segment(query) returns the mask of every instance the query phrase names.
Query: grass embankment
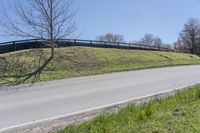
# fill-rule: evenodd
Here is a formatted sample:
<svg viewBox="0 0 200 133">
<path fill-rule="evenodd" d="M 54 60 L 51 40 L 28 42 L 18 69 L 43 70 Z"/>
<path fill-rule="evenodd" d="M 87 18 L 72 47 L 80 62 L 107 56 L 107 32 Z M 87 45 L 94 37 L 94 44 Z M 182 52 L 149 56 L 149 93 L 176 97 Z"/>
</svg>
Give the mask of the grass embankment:
<svg viewBox="0 0 200 133">
<path fill-rule="evenodd" d="M 167 98 L 162 100 L 154 100 L 146 104 L 142 105 L 131 105 L 128 107 L 119 111 L 118 113 L 109 113 L 102 115 L 80 125 L 71 125 L 67 127 L 67 128 L 57 133 L 199 133 L 200 131 L 200 86 L 195 87 L 191 88 L 179 93 L 172 97 Z"/>
<path fill-rule="evenodd" d="M 148 68 L 166 66 L 177 65 L 200 64 L 200 57 L 195 55 L 178 53 L 154 51 L 136 50 L 109 49 L 103 48 L 77 47 L 69 47 L 67 48 L 60 48 L 55 50 L 55 56 L 54 60 L 50 63 L 43 73 L 41 74 L 40 81 L 44 81 L 57 79 L 61 79 L 71 77 L 98 74 L 112 72 L 124 71 L 131 70 Z M 42 59 L 48 58 L 50 50 L 46 49 L 33 49 L 31 50 L 27 50 L 10 53 L 0 55 L 0 57 L 4 57 L 10 62 L 12 62 L 8 71 L 12 71 L 10 73 L 20 72 L 21 71 L 33 71 L 37 63 L 35 63 L 39 58 L 41 51 L 42 53 Z M 14 63 L 17 59 L 19 63 Z M 20 68 L 23 67 L 23 69 Z"/>
</svg>

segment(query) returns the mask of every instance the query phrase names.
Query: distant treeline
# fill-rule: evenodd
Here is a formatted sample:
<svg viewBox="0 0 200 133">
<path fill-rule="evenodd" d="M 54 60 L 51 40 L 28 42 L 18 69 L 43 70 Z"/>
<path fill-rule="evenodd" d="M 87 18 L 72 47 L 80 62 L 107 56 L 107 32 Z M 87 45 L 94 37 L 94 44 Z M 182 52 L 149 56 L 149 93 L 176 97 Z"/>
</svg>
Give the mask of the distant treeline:
<svg viewBox="0 0 200 133">
<path fill-rule="evenodd" d="M 136 40 L 130 41 L 135 44 L 140 44 L 154 46 L 163 47 L 171 49 L 172 49 L 173 47 L 174 51 L 179 52 L 189 53 L 193 54 L 200 55 L 200 20 L 196 18 L 190 18 L 186 24 L 184 26 L 178 37 L 177 41 L 172 44 L 168 44 L 163 42 L 161 38 L 153 35 L 154 34 L 146 34 L 140 40 Z M 124 38 L 123 35 L 111 33 L 106 33 L 105 35 L 101 35 L 96 38 L 97 40 L 101 41 L 120 42 L 124 42 Z"/>
<path fill-rule="evenodd" d="M 156 37 L 152 34 L 145 34 L 144 37 L 139 40 L 134 40 L 130 42 L 136 44 L 152 46 L 163 47 L 167 48 L 172 49 L 172 45 L 170 44 L 164 43 L 160 37 Z M 96 38 L 97 40 L 102 41 L 117 42 L 125 42 L 123 35 L 111 33 L 106 33 L 105 35 L 101 35 Z"/>
</svg>

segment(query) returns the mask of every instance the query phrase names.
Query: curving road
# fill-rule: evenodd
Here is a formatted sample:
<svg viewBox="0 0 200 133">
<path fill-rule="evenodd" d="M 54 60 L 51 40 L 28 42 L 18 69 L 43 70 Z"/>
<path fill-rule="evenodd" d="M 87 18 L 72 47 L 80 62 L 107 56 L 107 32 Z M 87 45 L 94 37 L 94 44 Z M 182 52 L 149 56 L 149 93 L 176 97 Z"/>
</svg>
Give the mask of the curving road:
<svg viewBox="0 0 200 133">
<path fill-rule="evenodd" d="M 101 75 L 76 78 L 55 81 L 37 84 L 33 86 L 29 87 L 22 87 L 18 89 L 6 89 L 0 92 L 0 131 L 17 125 L 39 120 L 45 119 L 71 113 L 78 112 L 83 110 L 95 108 L 101 106 L 112 104 L 131 99 L 141 97 L 175 89 L 181 88 L 200 83 L 200 65 L 196 65 L 194 66 L 185 66 L 162 68 L 133 71 L 116 73 Z"/>
</svg>

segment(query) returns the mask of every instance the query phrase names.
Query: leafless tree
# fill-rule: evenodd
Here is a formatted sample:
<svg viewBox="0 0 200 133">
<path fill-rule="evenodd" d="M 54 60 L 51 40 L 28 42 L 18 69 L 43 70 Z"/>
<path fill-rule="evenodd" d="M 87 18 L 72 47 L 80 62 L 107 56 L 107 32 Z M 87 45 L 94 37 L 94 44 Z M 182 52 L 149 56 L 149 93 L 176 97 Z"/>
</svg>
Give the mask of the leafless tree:
<svg viewBox="0 0 200 133">
<path fill-rule="evenodd" d="M 152 46 L 163 47 L 167 48 L 172 49 L 172 46 L 169 44 L 165 44 L 160 37 L 154 37 L 154 35 L 150 34 L 145 34 L 143 38 L 139 41 L 141 44 L 148 45 Z"/>
<path fill-rule="evenodd" d="M 193 54 L 198 54 L 199 52 L 199 47 L 200 31 L 200 22 L 199 20 L 194 18 L 190 18 L 188 22 L 185 24 L 183 29 L 181 33 L 180 34 L 179 40 L 180 38 L 181 40 L 182 49 L 183 48 L 187 48 L 191 51 L 189 52 Z"/>
<path fill-rule="evenodd" d="M 147 45 L 153 45 L 154 40 L 154 36 L 151 34 L 145 34 L 143 38 L 141 40 L 142 44 Z"/>
<path fill-rule="evenodd" d="M 183 41 L 185 40 L 181 40 L 183 39 L 179 37 L 177 41 L 174 43 L 173 42 L 173 47 L 176 52 L 190 53 L 191 51 L 189 45 L 188 45 Z"/>
<path fill-rule="evenodd" d="M 172 45 L 168 43 L 167 43 L 163 45 L 165 46 L 164 47 L 168 48 L 169 49 L 173 49 Z"/>
<path fill-rule="evenodd" d="M 13 3 L 15 3 L 14 9 L 10 15 L 5 14 L 5 20 L 2 27 L 4 28 L 8 35 L 20 37 L 25 38 L 30 38 L 39 39 L 43 40 L 43 43 L 49 47 L 50 47 L 51 51 L 48 58 L 41 62 L 42 57 L 39 58 L 36 69 L 30 72 L 24 73 L 23 74 L 17 73 L 9 73 L 3 72 L 6 74 L 0 75 L 2 79 L 3 78 L 9 78 L 16 79 L 17 83 L 21 83 L 33 78 L 35 82 L 47 65 L 53 60 L 54 56 L 54 49 L 56 48 L 58 40 L 66 38 L 73 33 L 77 29 L 73 20 L 75 13 L 72 7 L 72 0 L 14 0 Z M 1 59 L 0 63 L 6 63 L 8 66 L 8 62 L 4 59 Z M 15 64 L 17 64 L 19 60 L 16 60 Z M 6 12 L 11 9 L 5 9 Z M 1 69 L 0 72 L 2 74 L 3 69 Z M 38 54 L 42 55 L 41 53 Z M 21 71 L 23 70 L 18 70 Z"/>
<path fill-rule="evenodd" d="M 141 40 L 132 40 L 130 43 L 141 45 L 142 44 Z"/>
<path fill-rule="evenodd" d="M 153 45 L 155 46 L 162 47 L 164 45 L 161 38 L 157 37 L 153 39 Z"/>
<path fill-rule="evenodd" d="M 114 36 L 114 42 L 124 42 L 124 37 L 122 35 L 116 34 Z"/>
<path fill-rule="evenodd" d="M 97 37 L 97 40 L 102 41 L 114 42 L 115 43 L 124 42 L 124 37 L 122 35 L 110 33 L 106 33 L 108 34 L 102 35 Z"/>
</svg>

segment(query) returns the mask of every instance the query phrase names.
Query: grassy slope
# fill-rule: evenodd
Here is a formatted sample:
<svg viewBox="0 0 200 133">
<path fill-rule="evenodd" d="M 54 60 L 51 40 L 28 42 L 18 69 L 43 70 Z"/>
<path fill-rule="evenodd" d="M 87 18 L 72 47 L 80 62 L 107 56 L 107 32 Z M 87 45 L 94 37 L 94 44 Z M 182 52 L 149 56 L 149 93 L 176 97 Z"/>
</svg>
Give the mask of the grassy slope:
<svg viewBox="0 0 200 133">
<path fill-rule="evenodd" d="M 179 93 L 175 96 L 162 100 L 155 100 L 143 105 L 137 105 L 139 106 L 132 105 L 122 110 L 117 113 L 108 113 L 95 118 L 90 121 L 77 126 L 73 125 L 68 126 L 67 128 L 57 133 L 195 133 L 200 132 L 200 86 L 195 87 L 184 91 Z"/>
<path fill-rule="evenodd" d="M 100 48 L 78 47 L 71 47 L 65 48 L 56 49 L 55 59 L 49 64 L 48 68 L 42 73 L 40 81 L 59 79 L 71 77 L 88 75 L 104 73 L 122 71 L 140 69 L 154 67 L 166 66 L 173 65 L 200 64 L 200 57 L 193 55 L 168 52 L 151 51 L 137 50 L 130 50 L 112 49 Z M 28 50 L 15 52 L 7 54 L 0 55 L 0 57 L 5 57 L 10 60 L 14 60 L 18 57 L 25 57 L 25 63 L 26 65 L 24 70 L 28 69 L 32 69 L 35 67 L 31 67 L 33 63 L 32 63 L 36 58 L 35 54 L 37 53 L 38 49 Z M 44 52 L 47 57 L 49 50 L 45 49 Z M 12 68 L 16 72 L 17 66 Z"/>
</svg>

